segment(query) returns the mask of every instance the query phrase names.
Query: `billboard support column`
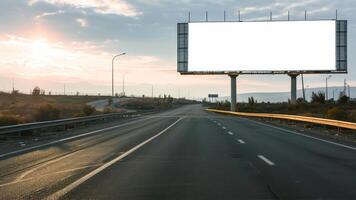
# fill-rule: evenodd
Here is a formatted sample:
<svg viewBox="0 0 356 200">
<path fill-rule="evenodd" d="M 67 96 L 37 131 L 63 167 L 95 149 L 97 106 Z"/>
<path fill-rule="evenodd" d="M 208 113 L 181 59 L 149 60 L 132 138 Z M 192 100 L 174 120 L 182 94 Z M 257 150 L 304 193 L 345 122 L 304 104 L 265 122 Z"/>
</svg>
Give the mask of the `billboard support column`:
<svg viewBox="0 0 356 200">
<path fill-rule="evenodd" d="M 237 111 L 236 106 L 236 92 L 237 94 L 236 85 L 236 77 L 239 75 L 237 74 L 229 74 L 231 81 L 231 104 L 230 108 L 233 112 Z"/>
<path fill-rule="evenodd" d="M 288 74 L 291 78 L 291 104 L 296 104 L 297 90 L 297 76 L 300 74 L 296 74 L 292 73 L 294 74 Z"/>
</svg>

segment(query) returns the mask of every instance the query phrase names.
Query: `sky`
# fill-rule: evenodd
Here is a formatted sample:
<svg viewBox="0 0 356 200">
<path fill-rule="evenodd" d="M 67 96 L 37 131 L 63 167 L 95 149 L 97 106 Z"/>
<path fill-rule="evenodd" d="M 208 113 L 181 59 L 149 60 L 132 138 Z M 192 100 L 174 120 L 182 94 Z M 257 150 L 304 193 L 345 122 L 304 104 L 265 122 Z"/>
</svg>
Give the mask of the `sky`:
<svg viewBox="0 0 356 200">
<path fill-rule="evenodd" d="M 272 1 L 264 0 L 149 0 L 0 0 L 0 91 L 10 91 L 14 82 L 15 89 L 27 93 L 36 86 L 55 94 L 62 94 L 65 88 L 67 94 L 111 94 L 111 60 L 114 55 L 124 52 L 128 53 L 116 59 L 115 66 L 115 91 L 121 92 L 123 77 L 125 81 L 125 94 L 138 96 L 142 95 L 151 96 L 152 88 L 155 96 L 169 94 L 175 97 L 184 97 L 193 98 L 206 97 L 208 93 L 217 93 L 221 96 L 228 96 L 230 92 L 230 79 L 227 75 L 183 76 L 176 72 L 176 23 L 181 22 L 187 22 L 190 11 L 192 21 L 201 21 L 205 19 L 205 11 L 209 12 L 209 20 L 223 20 L 223 13 L 225 9 L 227 20 L 236 20 L 240 10 L 242 20 L 265 20 L 269 18 L 269 13 L 273 12 L 273 19 L 280 20 L 287 19 L 287 12 L 290 11 L 290 17 L 294 20 L 303 20 L 305 9 L 309 19 L 335 19 L 335 9 L 338 9 L 338 19 L 348 19 L 348 74 L 334 74 L 329 80 L 329 86 L 338 86 L 343 84 L 343 80 L 347 79 L 349 85 L 356 86 L 356 70 L 353 66 L 356 61 L 353 56 L 356 52 L 355 45 L 356 27 L 354 23 L 356 16 L 356 0 L 276 0 Z M 290 91 L 290 78 L 286 75 L 242 75 L 237 78 L 238 93 L 258 92 Z M 325 75 L 304 75 L 306 87 L 321 87 L 325 85 Z M 297 86 L 300 88 L 300 78 Z"/>
</svg>

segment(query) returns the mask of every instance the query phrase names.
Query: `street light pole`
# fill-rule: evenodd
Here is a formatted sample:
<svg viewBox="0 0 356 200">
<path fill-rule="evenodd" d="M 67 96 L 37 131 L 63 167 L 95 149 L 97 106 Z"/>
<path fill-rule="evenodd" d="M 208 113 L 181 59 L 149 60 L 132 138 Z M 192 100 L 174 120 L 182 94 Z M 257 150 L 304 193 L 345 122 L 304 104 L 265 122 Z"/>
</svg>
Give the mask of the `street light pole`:
<svg viewBox="0 0 356 200">
<path fill-rule="evenodd" d="M 114 62 L 115 58 L 126 54 L 127 53 L 123 53 L 115 55 L 112 59 L 112 96 L 114 96 Z"/>
</svg>

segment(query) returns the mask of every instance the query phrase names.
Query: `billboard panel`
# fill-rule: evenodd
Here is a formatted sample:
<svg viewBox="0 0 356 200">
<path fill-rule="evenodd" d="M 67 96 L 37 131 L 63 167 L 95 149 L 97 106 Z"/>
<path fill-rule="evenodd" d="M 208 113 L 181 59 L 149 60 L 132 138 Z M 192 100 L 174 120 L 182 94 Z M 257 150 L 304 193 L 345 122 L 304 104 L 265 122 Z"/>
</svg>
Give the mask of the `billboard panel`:
<svg viewBox="0 0 356 200">
<path fill-rule="evenodd" d="M 281 21 L 259 22 L 204 22 L 182 23 L 178 23 L 178 53 L 178 71 L 182 73 L 228 73 L 232 72 L 245 73 L 280 73 L 301 72 L 305 73 L 334 72 L 347 72 L 347 21 L 324 20 L 322 21 Z"/>
</svg>

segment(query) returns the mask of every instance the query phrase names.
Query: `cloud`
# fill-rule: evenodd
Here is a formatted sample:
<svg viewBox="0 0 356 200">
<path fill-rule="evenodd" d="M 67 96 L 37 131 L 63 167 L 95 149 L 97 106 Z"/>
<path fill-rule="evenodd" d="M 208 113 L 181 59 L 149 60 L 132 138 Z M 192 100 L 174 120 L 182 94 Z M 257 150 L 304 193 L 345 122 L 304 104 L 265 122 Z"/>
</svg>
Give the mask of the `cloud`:
<svg viewBox="0 0 356 200">
<path fill-rule="evenodd" d="M 81 27 L 87 27 L 88 25 L 86 20 L 79 18 L 78 19 L 77 17 L 76 22 L 78 22 Z"/>
<path fill-rule="evenodd" d="M 41 40 L 37 39 L 25 38 L 12 35 L 7 35 L 0 38 L 0 47 L 3 51 L 0 52 L 0 57 L 4 58 L 0 62 L 0 73 L 4 76 L 10 77 L 12 76 L 30 79 L 36 79 L 40 78 L 44 81 L 54 79 L 68 79 L 80 81 L 89 81 L 98 83 L 104 85 L 108 84 L 107 77 L 111 72 L 111 60 L 114 55 L 110 52 L 100 50 L 100 45 L 90 42 L 49 42 L 44 39 Z M 130 77 L 135 77 L 140 71 L 143 77 L 150 76 L 154 76 L 158 74 L 162 77 L 167 74 L 167 67 L 169 64 L 154 56 L 144 55 L 125 55 L 116 60 L 115 64 L 118 74 L 126 73 Z M 143 83 L 147 81 L 143 78 L 136 83 Z M 152 79 L 158 82 L 165 84 L 161 79 Z M 170 70 L 169 74 L 173 77 L 177 75 Z M 175 69 L 175 66 L 168 66 L 172 69 Z M 169 81 L 168 76 L 164 81 Z"/>
<path fill-rule="evenodd" d="M 272 8 L 272 6 L 268 5 L 266 6 L 255 6 L 245 7 L 242 9 L 241 9 L 240 13 L 243 14 L 245 14 L 253 12 L 266 11 L 266 10 L 270 11 Z"/>
<path fill-rule="evenodd" d="M 135 17 L 141 15 L 142 13 L 138 11 L 137 10 L 136 8 L 126 2 L 122 0 L 31 0 L 27 3 L 30 5 L 33 5 L 39 2 L 44 2 L 55 5 L 62 6 L 70 6 L 78 8 L 88 8 L 93 9 L 96 13 L 103 14 L 110 14 L 121 15 L 131 17 Z"/>
<path fill-rule="evenodd" d="M 53 16 L 65 13 L 65 11 L 63 10 L 58 10 L 60 11 L 52 12 L 45 12 L 41 14 L 36 16 L 35 19 L 38 19 L 49 16 Z"/>
<path fill-rule="evenodd" d="M 263 4 L 259 5 L 249 6 L 243 7 L 241 10 L 241 14 L 257 13 L 263 11 L 269 11 L 286 12 L 290 10 L 295 10 L 300 9 L 300 8 L 309 6 L 318 2 L 318 0 L 307 0 L 298 2 L 290 1 L 276 1 L 272 3 Z"/>
</svg>

